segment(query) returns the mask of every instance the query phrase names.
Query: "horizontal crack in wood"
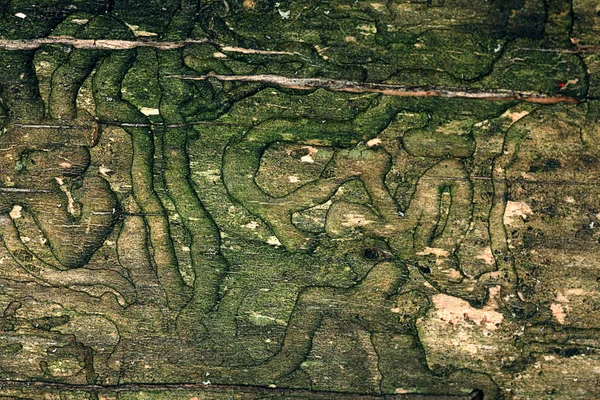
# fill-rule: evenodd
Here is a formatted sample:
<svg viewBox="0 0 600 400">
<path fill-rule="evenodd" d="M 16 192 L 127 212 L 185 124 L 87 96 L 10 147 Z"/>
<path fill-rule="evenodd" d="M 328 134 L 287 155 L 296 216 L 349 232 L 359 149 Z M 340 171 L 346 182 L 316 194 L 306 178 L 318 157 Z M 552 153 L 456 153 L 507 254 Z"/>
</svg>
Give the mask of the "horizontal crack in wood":
<svg viewBox="0 0 600 400">
<path fill-rule="evenodd" d="M 207 39 L 188 39 L 181 41 L 132 40 L 87 39 L 78 39 L 71 36 L 50 36 L 45 38 L 23 39 L 0 39 L 0 50 L 14 51 L 25 50 L 33 50 L 46 45 L 69 45 L 78 48 L 97 50 L 118 50 L 131 49 L 139 47 L 150 47 L 165 50 L 169 50 L 178 49 L 189 45 L 209 43 L 218 47 L 220 51 L 250 54 L 279 55 L 297 55 L 301 57 L 302 53 L 284 51 L 256 49 L 222 45 Z M 584 45 L 569 49 L 561 48 L 518 48 L 513 50 L 546 52 L 567 53 L 573 54 L 584 53 L 600 53 L 600 46 L 594 45 Z"/>
<path fill-rule="evenodd" d="M 583 45 L 575 48 L 567 49 L 545 48 L 521 48 L 511 49 L 512 51 L 516 50 L 525 51 L 550 52 L 556 53 L 579 54 L 600 53 L 600 46 L 592 45 Z"/>
<path fill-rule="evenodd" d="M 0 382 L 0 390 L 21 390 L 54 391 L 105 392 L 165 391 L 185 391 L 228 392 L 234 391 L 239 394 L 288 395 L 301 396 L 311 399 L 349 399 L 372 400 L 382 399 L 391 400 L 399 400 L 403 399 L 410 400 L 469 400 L 475 398 L 476 391 L 468 395 L 452 395 L 416 394 L 373 395 L 357 393 L 349 393 L 322 391 L 315 391 L 303 389 L 295 389 L 241 385 L 199 384 L 192 383 L 152 384 L 135 383 L 115 385 L 73 384 L 35 381 L 21 381 L 5 380 Z"/>
<path fill-rule="evenodd" d="M 0 187 L 0 192 L 15 193 L 53 193 L 49 190 L 37 189 L 17 188 L 7 187 Z"/>
<path fill-rule="evenodd" d="M 89 129 L 92 127 L 90 126 L 86 126 L 66 125 L 62 125 L 40 124 L 23 124 L 17 123 L 13 126 L 20 128 L 24 128 L 47 129 Z"/>
<path fill-rule="evenodd" d="M 169 77 L 186 80 L 204 80 L 212 78 L 222 81 L 236 81 L 262 83 L 298 90 L 309 90 L 321 88 L 333 91 L 357 93 L 379 93 L 390 96 L 409 97 L 434 97 L 497 101 L 520 101 L 543 104 L 555 104 L 563 102 L 572 103 L 579 103 L 578 99 L 568 96 L 560 96 L 499 89 L 500 90 L 487 90 L 454 88 L 434 86 L 413 86 L 389 84 L 367 83 L 317 78 L 291 78 L 275 75 L 222 75 L 210 73 L 206 75 L 198 76 L 173 75 Z"/>
<path fill-rule="evenodd" d="M 14 51 L 25 50 L 34 50 L 46 45 L 65 45 L 72 46 L 76 48 L 92 50 L 127 50 L 142 47 L 146 47 L 155 48 L 161 50 L 173 50 L 182 48 L 189 45 L 206 44 L 211 44 L 217 47 L 221 52 L 228 52 L 250 54 L 275 55 L 294 55 L 301 56 L 301 54 L 293 52 L 269 50 L 255 49 L 232 46 L 224 46 L 206 39 L 188 39 L 181 41 L 159 41 L 129 40 L 85 39 L 78 39 L 71 36 L 50 36 L 46 38 L 28 39 L 17 39 L 13 40 L 5 39 L 0 39 L 0 50 Z"/>
<path fill-rule="evenodd" d="M 163 42 L 155 41 L 139 41 L 95 39 L 78 39 L 71 37 L 55 36 L 51 36 L 47 38 L 14 40 L 0 39 L 0 50 L 16 51 L 21 50 L 34 50 L 46 45 L 68 45 L 77 48 L 93 50 L 123 50 L 132 49 L 140 47 L 150 47 L 162 50 L 171 50 L 178 49 L 191 44 L 200 44 L 207 43 L 208 39 L 203 39 L 179 41 L 167 41 Z"/>
<path fill-rule="evenodd" d="M 296 55 L 301 56 L 301 53 L 281 51 L 263 50 L 246 48 L 230 46 L 221 46 L 220 49 L 221 51 L 230 52 L 234 52 L 248 54 L 252 54 L 275 55 Z"/>
</svg>

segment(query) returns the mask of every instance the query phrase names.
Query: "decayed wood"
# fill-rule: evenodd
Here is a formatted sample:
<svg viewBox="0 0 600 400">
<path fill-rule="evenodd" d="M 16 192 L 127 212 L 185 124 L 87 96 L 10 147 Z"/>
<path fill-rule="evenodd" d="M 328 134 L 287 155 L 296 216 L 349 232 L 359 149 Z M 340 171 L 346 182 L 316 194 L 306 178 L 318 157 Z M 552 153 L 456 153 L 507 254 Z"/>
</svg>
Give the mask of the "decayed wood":
<svg viewBox="0 0 600 400">
<path fill-rule="evenodd" d="M 190 1 L 138 2 L 126 0 L 72 3 L 58 0 L 50 4 L 0 3 L 0 397 L 42 399 L 208 398 L 406 399 L 597 398 L 599 373 L 598 248 L 600 242 L 599 117 L 598 9 L 595 1 L 459 2 L 449 1 L 342 2 Z"/>
</svg>

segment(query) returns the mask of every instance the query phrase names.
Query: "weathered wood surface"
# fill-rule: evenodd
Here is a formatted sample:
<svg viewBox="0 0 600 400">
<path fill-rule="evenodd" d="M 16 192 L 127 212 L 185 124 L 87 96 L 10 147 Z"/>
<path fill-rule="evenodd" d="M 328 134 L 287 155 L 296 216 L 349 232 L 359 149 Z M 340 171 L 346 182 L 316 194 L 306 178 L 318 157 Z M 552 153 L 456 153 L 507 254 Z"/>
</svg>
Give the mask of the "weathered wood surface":
<svg viewBox="0 0 600 400">
<path fill-rule="evenodd" d="M 600 3 L 595 0 L 390 0 L 277 1 L 0 0 L 0 309 L 0 398 L 37 399 L 475 399 L 591 399 L 600 397 L 600 182 L 597 171 L 600 166 Z"/>
</svg>

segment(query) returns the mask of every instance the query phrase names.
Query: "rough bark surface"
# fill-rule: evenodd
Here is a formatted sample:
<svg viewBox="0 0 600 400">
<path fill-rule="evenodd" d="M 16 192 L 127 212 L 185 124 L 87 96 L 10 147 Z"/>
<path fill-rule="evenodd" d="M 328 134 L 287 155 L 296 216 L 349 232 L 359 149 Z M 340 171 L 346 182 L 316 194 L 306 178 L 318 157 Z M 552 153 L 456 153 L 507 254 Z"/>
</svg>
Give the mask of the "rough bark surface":
<svg viewBox="0 0 600 400">
<path fill-rule="evenodd" d="M 600 125 L 600 3 L 595 0 L 281 0 L 92 0 L 0 0 L 0 398 L 23 399 L 547 399 L 591 399 L 600 397 Z"/>
</svg>

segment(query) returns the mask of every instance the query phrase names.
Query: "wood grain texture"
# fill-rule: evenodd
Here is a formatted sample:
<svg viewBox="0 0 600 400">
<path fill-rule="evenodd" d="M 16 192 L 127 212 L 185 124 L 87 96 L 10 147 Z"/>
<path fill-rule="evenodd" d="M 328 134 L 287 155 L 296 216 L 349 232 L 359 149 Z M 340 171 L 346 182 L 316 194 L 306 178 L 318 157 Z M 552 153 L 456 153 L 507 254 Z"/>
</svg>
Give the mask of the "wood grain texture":
<svg viewBox="0 0 600 400">
<path fill-rule="evenodd" d="M 390 1 L 292 0 L 42 1 L 0 0 L 0 398 L 33 399 L 539 399 L 590 399 L 599 397 L 600 269 L 600 188 L 597 172 L 600 161 L 600 35 L 600 5 L 594 0 L 394 0 Z"/>
</svg>

